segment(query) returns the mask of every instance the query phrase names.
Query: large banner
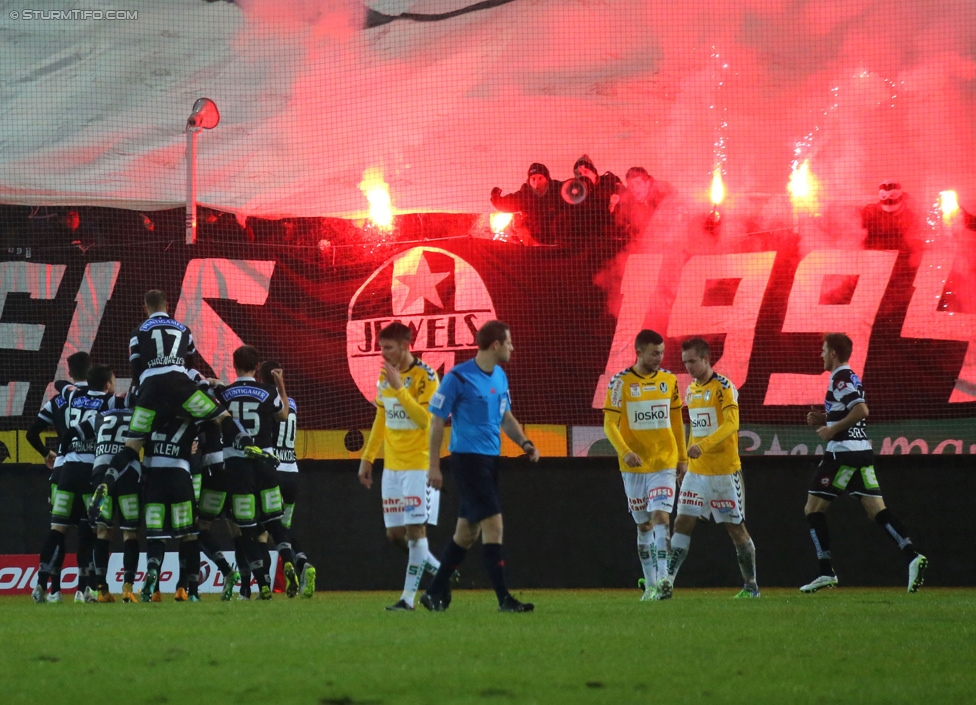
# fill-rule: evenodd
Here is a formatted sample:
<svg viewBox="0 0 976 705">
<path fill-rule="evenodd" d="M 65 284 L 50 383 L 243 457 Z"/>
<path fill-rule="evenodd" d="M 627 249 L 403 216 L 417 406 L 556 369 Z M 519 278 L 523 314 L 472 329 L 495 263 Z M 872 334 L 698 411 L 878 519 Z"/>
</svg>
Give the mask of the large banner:
<svg viewBox="0 0 976 705">
<path fill-rule="evenodd" d="M 664 365 L 688 383 L 680 359 L 680 342 L 691 335 L 703 335 L 712 346 L 714 367 L 739 387 L 743 427 L 762 427 L 754 452 L 792 448 L 817 438 L 797 435 L 804 418 L 808 407 L 822 404 L 826 381 L 820 356 L 822 332 L 843 330 L 855 341 L 851 366 L 864 377 L 872 427 L 931 428 L 926 448 L 955 437 L 961 452 L 970 452 L 971 439 L 958 435 L 976 413 L 976 311 L 962 294 L 968 274 L 951 246 L 911 255 L 890 251 L 759 247 L 754 251 L 698 255 L 659 251 L 622 253 L 607 261 L 584 252 L 466 238 L 345 252 L 229 243 L 150 245 L 8 252 L 0 266 L 0 431 L 15 432 L 30 427 L 54 379 L 67 377 L 66 358 L 77 350 L 90 350 L 94 361 L 113 364 L 122 387 L 128 383 L 127 343 L 131 330 L 143 320 L 142 295 L 152 287 L 168 293 L 172 314 L 192 329 L 199 352 L 196 367 L 227 382 L 234 378 L 231 356 L 237 346 L 247 343 L 283 364 L 289 394 L 297 401 L 301 429 L 336 432 L 347 452 L 356 453 L 376 411 L 371 402 L 380 365 L 377 331 L 395 319 L 415 330 L 414 351 L 442 373 L 475 354 L 474 332 L 494 317 L 510 323 L 515 351 L 507 367 L 517 417 L 562 439 L 564 453 L 581 454 L 599 440 L 605 389 L 611 376 L 633 363 L 633 338 L 642 327 L 658 330 L 668 341 Z"/>
</svg>

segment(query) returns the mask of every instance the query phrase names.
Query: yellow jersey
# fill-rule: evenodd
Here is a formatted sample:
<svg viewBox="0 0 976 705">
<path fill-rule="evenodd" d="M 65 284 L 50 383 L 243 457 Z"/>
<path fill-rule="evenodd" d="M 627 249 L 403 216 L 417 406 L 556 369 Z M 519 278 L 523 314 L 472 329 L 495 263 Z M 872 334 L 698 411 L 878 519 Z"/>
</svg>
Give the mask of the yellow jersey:
<svg viewBox="0 0 976 705">
<path fill-rule="evenodd" d="M 675 468 L 678 461 L 686 460 L 681 400 L 675 374 L 661 368 L 646 376 L 641 376 L 631 367 L 613 376 L 608 388 L 604 408 L 605 421 L 604 428 L 617 453 L 621 472 L 648 473 Z M 642 460 L 641 467 L 629 467 L 623 460 L 628 452 L 635 452 Z"/>
<path fill-rule="evenodd" d="M 700 457 L 689 461 L 689 471 L 703 475 L 720 475 L 733 474 L 740 469 L 741 463 L 738 453 L 738 438 L 739 418 L 738 393 L 731 381 L 714 372 L 712 376 L 704 385 L 693 380 L 686 392 L 685 403 L 689 410 L 690 432 L 689 446 L 697 444 L 703 452 Z"/>
<path fill-rule="evenodd" d="M 392 470 L 410 470 L 427 471 L 429 463 L 429 440 L 430 414 L 427 407 L 439 384 L 437 373 L 416 357 L 409 369 L 400 372 L 403 386 L 395 392 L 386 380 L 385 371 L 381 371 L 377 384 L 376 406 L 377 413 L 363 457 L 371 463 L 375 458 L 382 440 L 384 452 L 384 468 Z"/>
</svg>

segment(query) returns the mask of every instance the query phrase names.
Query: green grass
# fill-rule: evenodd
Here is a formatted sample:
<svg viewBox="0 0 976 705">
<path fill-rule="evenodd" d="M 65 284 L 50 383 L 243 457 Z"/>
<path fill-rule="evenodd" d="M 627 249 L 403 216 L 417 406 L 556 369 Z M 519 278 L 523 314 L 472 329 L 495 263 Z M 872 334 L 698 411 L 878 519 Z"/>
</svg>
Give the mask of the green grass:
<svg viewBox="0 0 976 705">
<path fill-rule="evenodd" d="M 531 591 L 517 596 L 537 603 L 535 614 L 497 614 L 493 593 L 458 590 L 447 613 L 387 613 L 382 608 L 398 599 L 396 593 L 318 593 L 312 601 L 277 597 L 270 603 L 222 603 L 213 595 L 200 604 L 174 603 L 168 594 L 163 604 L 34 605 L 28 596 L 0 599 L 0 700 L 4 703 L 260 703 L 264 704 L 515 703 L 919 703 L 973 703 L 976 697 L 976 590 L 925 589 L 914 596 L 897 589 L 843 589 L 806 596 L 791 590 L 767 590 L 761 600 L 730 600 L 735 590 L 681 590 L 669 602 L 639 603 L 639 591 Z"/>
</svg>

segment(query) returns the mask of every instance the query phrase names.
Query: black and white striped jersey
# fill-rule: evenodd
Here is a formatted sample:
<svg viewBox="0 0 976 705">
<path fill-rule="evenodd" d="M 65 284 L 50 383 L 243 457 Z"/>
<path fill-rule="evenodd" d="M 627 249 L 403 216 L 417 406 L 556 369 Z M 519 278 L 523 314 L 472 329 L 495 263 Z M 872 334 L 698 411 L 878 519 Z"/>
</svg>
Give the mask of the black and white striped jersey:
<svg viewBox="0 0 976 705">
<path fill-rule="evenodd" d="M 844 418 L 857 404 L 866 403 L 863 385 L 858 375 L 847 365 L 842 365 L 832 372 L 825 400 L 825 412 L 828 426 L 833 426 Z M 867 436 L 866 421 L 862 419 L 852 427 L 835 435 L 827 444 L 827 451 L 832 452 L 857 451 L 869 450 L 873 447 Z"/>
<path fill-rule="evenodd" d="M 129 344 L 130 354 L 129 358 L 134 380 L 139 383 L 150 377 L 171 372 L 187 373 L 187 368 L 191 366 L 190 356 L 196 353 L 195 345 L 192 334 L 186 326 L 164 313 L 154 313 L 132 333 Z"/>
</svg>

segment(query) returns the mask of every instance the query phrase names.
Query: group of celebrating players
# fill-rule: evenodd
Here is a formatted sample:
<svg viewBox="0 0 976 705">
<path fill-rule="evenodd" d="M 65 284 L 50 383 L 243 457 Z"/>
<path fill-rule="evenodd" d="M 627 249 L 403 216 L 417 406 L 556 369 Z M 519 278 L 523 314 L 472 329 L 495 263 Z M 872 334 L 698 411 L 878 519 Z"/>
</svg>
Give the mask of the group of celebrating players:
<svg viewBox="0 0 976 705">
<path fill-rule="evenodd" d="M 280 364 L 263 360 L 252 346 L 241 346 L 232 354 L 237 379 L 229 384 L 205 378 L 187 365 L 196 348 L 191 331 L 168 315 L 165 293 L 153 289 L 144 296 L 147 319 L 132 334 L 129 345 L 134 385 L 126 396 L 115 395 L 115 376 L 108 365 L 91 365 L 89 354 L 80 351 L 68 358 L 70 381 L 55 382 L 55 395 L 45 404 L 27 438 L 52 469 L 51 526 L 41 552 L 37 583 L 31 595 L 35 602 L 61 602 L 60 579 L 67 530 L 77 526 L 79 579 L 75 602 L 115 602 L 107 578 L 111 531 L 117 524 L 123 535 L 123 602 L 160 602 L 159 581 L 167 540 L 179 541 L 180 576 L 175 596 L 178 601 L 199 601 L 200 555 L 202 550 L 223 574 L 222 600 L 232 600 L 235 585 L 240 581 L 239 599 L 250 599 L 252 577 L 257 581 L 259 600 L 273 597 L 269 540 L 277 547 L 288 597 L 314 596 L 316 569 L 289 535 L 299 483 L 295 453 L 296 407 L 286 392 Z M 227 518 L 234 541 L 234 563 L 228 560 L 210 532 L 216 519 Z M 145 578 L 138 596 L 134 589 L 140 553 L 139 530 L 144 527 L 147 555 Z M 53 425 L 59 439 L 59 452 L 47 451 L 39 433 Z"/>
<path fill-rule="evenodd" d="M 129 343 L 134 387 L 125 398 L 114 394 L 115 376 L 107 365 L 92 365 L 86 352 L 68 358 L 71 382 L 59 382 L 27 437 L 52 468 L 51 527 L 40 556 L 35 602 L 61 602 L 59 576 L 68 528 L 78 527 L 79 583 L 75 602 L 114 602 L 107 580 L 111 530 L 117 524 L 124 537 L 122 601 L 160 601 L 158 583 L 167 540 L 179 540 L 180 572 L 176 600 L 197 601 L 202 550 L 223 574 L 222 600 L 230 600 L 240 580 L 239 598 L 249 599 L 252 574 L 262 599 L 272 598 L 270 542 L 277 548 L 288 597 L 314 595 L 316 571 L 290 535 L 297 491 L 296 406 L 286 393 L 281 366 L 245 345 L 232 354 L 237 379 L 229 384 L 205 378 L 187 365 L 196 348 L 190 330 L 168 315 L 165 294 L 154 289 L 145 295 L 146 321 L 133 332 Z M 401 322 L 390 323 L 377 336 L 383 363 L 377 383 L 375 420 L 362 456 L 358 479 L 368 490 L 373 484 L 373 462 L 383 447 L 382 499 L 388 539 L 408 553 L 403 592 L 390 611 L 412 611 L 423 574 L 435 575 L 419 602 L 430 611 L 444 611 L 451 602 L 450 584 L 469 549 L 481 537 L 486 568 L 503 612 L 530 612 L 535 607 L 511 596 L 505 581 L 497 466 L 502 431 L 536 462 L 540 453 L 511 412 L 507 378 L 501 367 L 513 350 L 508 325 L 491 320 L 477 332 L 477 357 L 450 369 L 442 385 L 436 372 L 411 353 L 411 330 Z M 696 524 L 710 518 L 726 527 L 733 542 L 744 583 L 736 598 L 759 598 L 755 546 L 745 526 L 744 490 L 738 448 L 738 394 L 732 382 L 712 369 L 709 345 L 699 336 L 682 342 L 682 362 L 693 380 L 682 398 L 676 375 L 662 368 L 664 338 L 645 329 L 635 337 L 635 364 L 611 378 L 604 406 L 604 431 L 617 453 L 629 510 L 635 520 L 644 600 L 670 599 Z M 867 513 L 900 548 L 908 563 L 908 592 L 921 587 L 928 561 L 916 550 L 903 524 L 885 506 L 874 469 L 863 384 L 848 365 L 853 343 L 845 334 L 825 335 L 821 355 L 830 377 L 824 409 L 806 416 L 827 448 L 811 484 L 805 511 L 821 574 L 800 590 L 809 593 L 838 585 L 831 561 L 826 512 L 834 498 L 845 492 L 859 498 Z M 446 420 L 452 420 L 451 465 L 460 500 L 456 531 L 438 560 L 430 550 L 424 525 L 437 522 L 441 484 L 440 453 Z M 211 535 L 212 523 L 226 517 L 235 540 L 235 564 L 229 562 Z M 145 530 L 147 563 L 142 591 L 135 593 L 140 528 Z M 39 435 L 48 425 L 57 429 L 59 453 L 47 452 Z M 687 407 L 691 430 L 687 438 L 682 408 Z"/>
</svg>

